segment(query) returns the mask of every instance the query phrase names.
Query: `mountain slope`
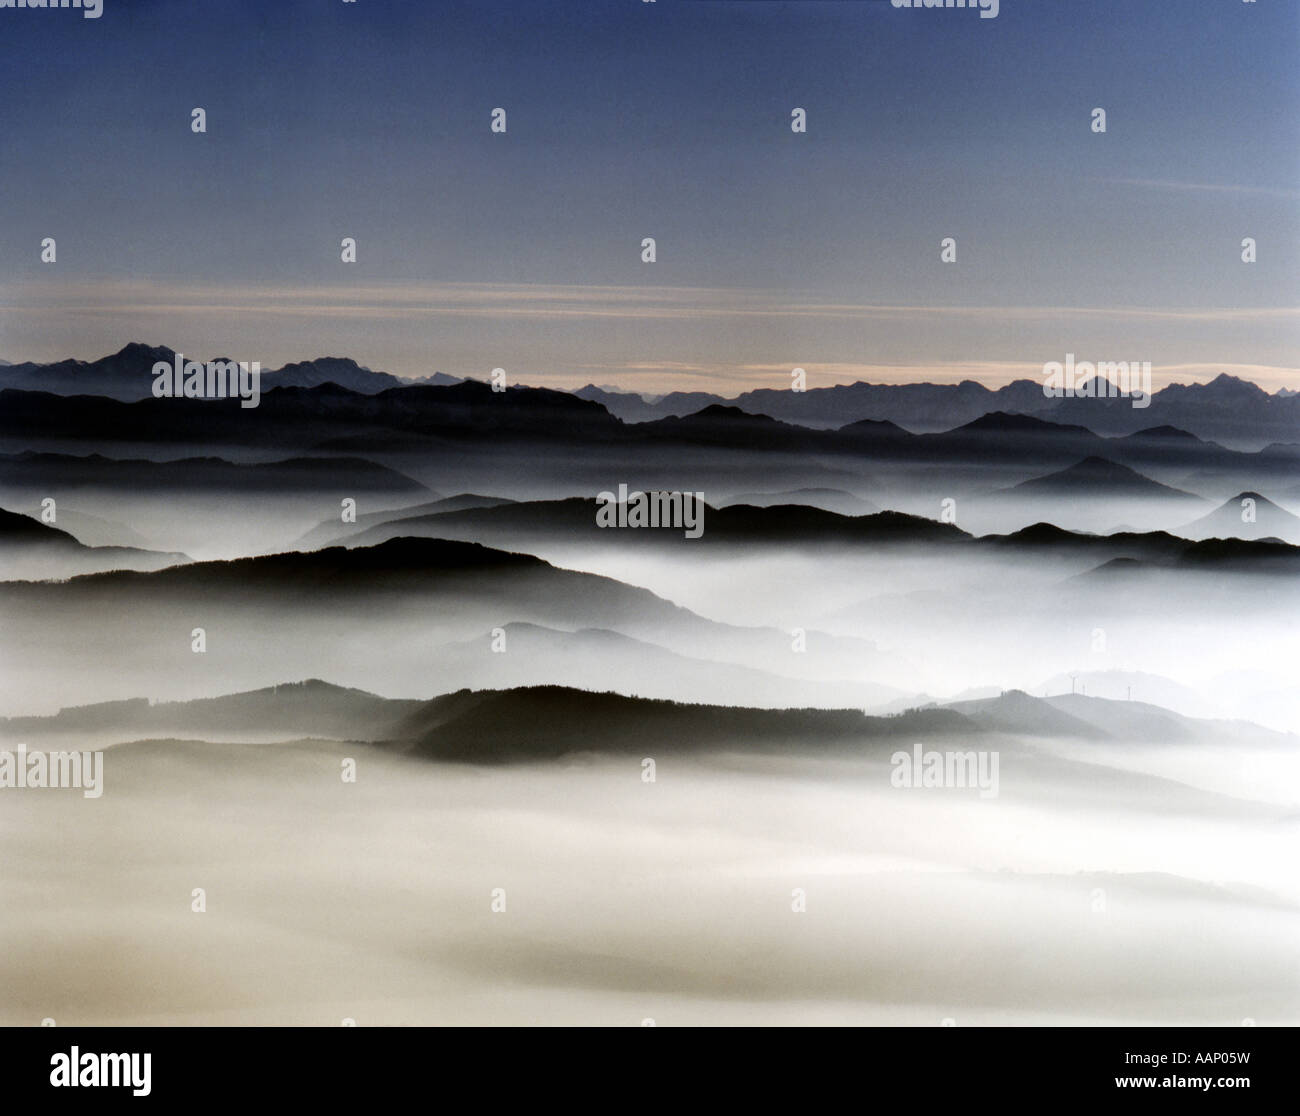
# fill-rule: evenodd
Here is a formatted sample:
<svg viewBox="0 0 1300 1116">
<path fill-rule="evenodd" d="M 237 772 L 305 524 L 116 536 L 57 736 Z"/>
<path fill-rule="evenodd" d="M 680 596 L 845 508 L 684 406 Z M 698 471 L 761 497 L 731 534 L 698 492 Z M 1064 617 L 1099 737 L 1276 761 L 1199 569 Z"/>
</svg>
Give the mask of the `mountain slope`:
<svg viewBox="0 0 1300 1116">
<path fill-rule="evenodd" d="M 31 581 L 63 578 L 112 570 L 151 571 L 190 561 L 187 555 L 116 546 L 93 547 L 85 545 L 68 532 L 26 516 L 0 508 L 0 581 Z"/>
</svg>

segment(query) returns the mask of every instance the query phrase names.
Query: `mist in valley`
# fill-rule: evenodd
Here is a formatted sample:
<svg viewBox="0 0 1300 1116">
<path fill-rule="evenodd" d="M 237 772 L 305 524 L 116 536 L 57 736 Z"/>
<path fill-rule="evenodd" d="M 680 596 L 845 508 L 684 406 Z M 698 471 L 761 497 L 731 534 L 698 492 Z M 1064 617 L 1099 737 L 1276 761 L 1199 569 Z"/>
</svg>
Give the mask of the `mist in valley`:
<svg viewBox="0 0 1300 1116">
<path fill-rule="evenodd" d="M 886 749 L 870 755 L 661 754 L 653 783 L 644 782 L 641 758 L 590 756 L 493 768 L 405 759 L 373 745 L 315 742 L 257 746 L 166 741 L 109 747 L 100 801 L 63 791 L 23 795 L 2 816 L 7 849 L 3 1023 L 50 1016 L 62 1024 L 466 1024 L 882 1024 L 1241 1023 L 1296 1022 L 1296 807 L 1250 797 L 1280 774 L 1260 752 L 1251 782 L 1228 793 L 1185 786 L 1078 759 L 1055 762 L 1036 746 L 1003 753 L 1000 796 L 891 787 Z M 356 760 L 356 783 L 339 781 L 343 759 Z M 204 889 L 206 913 L 191 911 L 193 888 Z"/>
<path fill-rule="evenodd" d="M 1051 1024 L 1295 1022 L 1297 750 L 1295 555 L 1235 521 L 1234 491 L 1277 490 L 1277 471 L 1213 458 L 1195 485 L 1195 461 L 1140 472 L 1037 441 L 1024 459 L 982 460 L 965 433 L 915 455 L 699 446 L 561 447 L 503 439 L 478 446 L 367 447 L 369 466 L 316 447 L 215 446 L 211 456 L 125 442 L 93 470 L 74 455 L 0 467 L 7 528 L 0 599 L 0 749 L 104 749 L 104 794 L 34 790 L 8 795 L 0 824 L 6 843 L 2 1022 L 320 1024 L 560 1023 Z M 619 489 L 701 493 L 704 533 L 598 528 L 595 496 Z M 935 754 L 997 764 L 994 786 L 897 784 L 899 766 Z"/>
</svg>

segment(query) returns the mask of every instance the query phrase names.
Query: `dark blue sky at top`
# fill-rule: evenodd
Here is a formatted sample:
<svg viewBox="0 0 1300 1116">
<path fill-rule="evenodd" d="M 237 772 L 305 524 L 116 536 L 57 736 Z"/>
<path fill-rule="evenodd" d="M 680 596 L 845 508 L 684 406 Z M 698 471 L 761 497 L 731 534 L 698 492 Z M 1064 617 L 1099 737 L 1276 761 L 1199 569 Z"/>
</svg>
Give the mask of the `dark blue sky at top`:
<svg viewBox="0 0 1300 1116">
<path fill-rule="evenodd" d="M 659 241 L 654 283 L 818 291 L 832 298 L 908 304 L 1026 305 L 1277 306 L 1296 304 L 1300 4 L 1278 0 L 1003 0 L 996 20 L 961 10 L 898 11 L 883 0 L 656 0 L 395 3 L 390 0 L 219 0 L 200 3 L 106 0 L 98 21 L 74 11 L 0 10 L 0 285 L 46 278 L 33 245 L 58 231 L 61 277 L 277 283 L 420 282 L 631 284 L 648 282 L 638 251 L 643 235 Z M 1247 274 L 1228 265 L 1246 234 L 1261 240 L 1261 262 Z M 962 271 L 934 267 L 940 237 L 959 237 Z M 356 269 L 340 273 L 337 243 L 349 234 L 362 246 Z M 1108 109 L 1108 135 L 1089 132 L 1092 107 Z M 190 133 L 192 107 L 207 109 L 208 134 Z M 808 110 L 808 134 L 790 132 L 792 107 Z M 489 112 L 507 109 L 508 134 L 489 132 Z"/>
</svg>

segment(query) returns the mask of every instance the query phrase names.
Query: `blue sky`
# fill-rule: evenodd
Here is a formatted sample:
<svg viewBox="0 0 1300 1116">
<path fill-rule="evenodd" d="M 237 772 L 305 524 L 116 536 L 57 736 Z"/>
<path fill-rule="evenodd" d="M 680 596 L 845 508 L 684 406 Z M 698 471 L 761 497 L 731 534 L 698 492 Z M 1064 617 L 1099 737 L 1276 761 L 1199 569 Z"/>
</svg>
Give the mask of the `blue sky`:
<svg viewBox="0 0 1300 1116">
<path fill-rule="evenodd" d="M 132 339 L 273 364 L 330 353 L 398 373 L 485 374 L 498 365 L 525 382 L 730 390 L 785 383 L 797 364 L 814 385 L 860 379 L 1007 380 L 1075 351 L 1081 359 L 1151 359 L 1159 382 L 1233 371 L 1271 387 L 1299 387 L 1300 181 L 1295 126 L 1300 100 L 1300 5 L 1278 0 L 1003 0 L 995 20 L 965 10 L 899 11 L 883 0 L 631 0 L 444 3 L 106 0 L 99 20 L 72 10 L 0 10 L 0 358 L 97 357 Z M 1244 236 L 1258 239 L 1259 263 L 1239 262 Z M 339 261 L 344 235 L 358 239 L 357 263 Z M 939 241 L 957 239 L 957 263 L 939 262 Z M 193 107 L 206 108 L 208 133 L 190 132 Z M 507 134 L 490 132 L 490 111 L 506 108 Z M 641 238 L 657 239 L 658 261 L 641 263 Z M 808 111 L 807 134 L 789 129 L 794 106 Z M 57 263 L 39 261 L 45 236 L 57 238 Z M 1106 108 L 1108 133 L 1091 132 L 1090 113 Z"/>
</svg>

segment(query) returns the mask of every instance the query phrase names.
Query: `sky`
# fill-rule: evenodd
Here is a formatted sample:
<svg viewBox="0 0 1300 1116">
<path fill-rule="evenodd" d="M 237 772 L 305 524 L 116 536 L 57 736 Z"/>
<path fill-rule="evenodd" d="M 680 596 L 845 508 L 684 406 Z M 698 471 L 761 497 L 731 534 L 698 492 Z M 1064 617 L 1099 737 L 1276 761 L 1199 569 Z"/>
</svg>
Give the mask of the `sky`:
<svg viewBox="0 0 1300 1116">
<path fill-rule="evenodd" d="M 1288 0 L 1001 0 L 996 19 L 972 10 L 897 10 L 886 0 L 477 0 L 473 3 L 318 0 L 103 0 L 103 12 L 0 8 L 0 359 L 94 359 L 133 341 L 276 365 L 331 354 L 404 376 L 440 372 L 566 387 L 594 383 L 647 392 L 789 386 L 791 369 L 805 368 L 808 387 L 863 380 L 1007 383 L 1063 359 L 1152 361 L 1155 386 L 1234 373 L 1270 389 L 1300 387 L 1300 166 L 1295 124 L 1300 106 L 1300 6 Z M 1243 238 L 1256 239 L 1258 262 L 1241 262 Z M 343 237 L 356 238 L 356 263 L 341 261 Z M 807 132 L 791 131 L 792 109 L 806 110 Z M 956 262 L 940 261 L 943 238 L 956 240 Z M 492 109 L 506 109 L 506 132 L 491 131 Z M 191 131 L 193 108 L 206 110 L 206 133 Z M 41 261 L 43 238 L 56 239 L 56 262 Z M 1096 107 L 1107 111 L 1106 133 L 1092 131 Z M 656 261 L 642 261 L 645 237 L 655 238 Z"/>
</svg>

